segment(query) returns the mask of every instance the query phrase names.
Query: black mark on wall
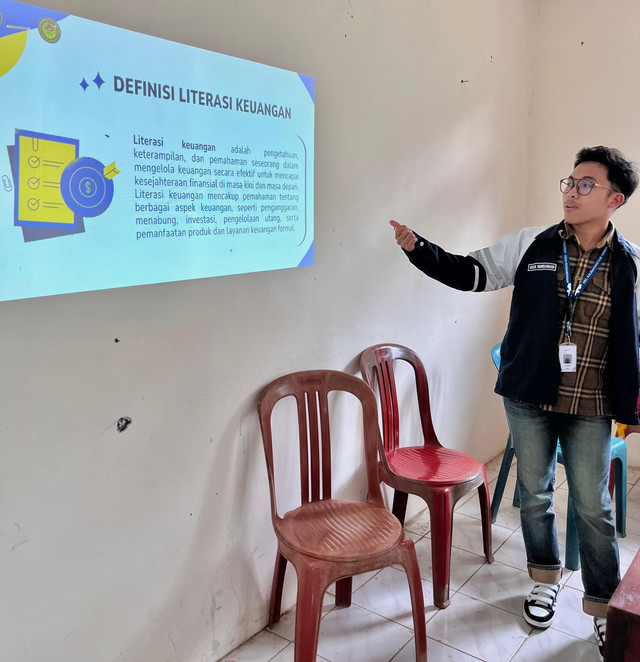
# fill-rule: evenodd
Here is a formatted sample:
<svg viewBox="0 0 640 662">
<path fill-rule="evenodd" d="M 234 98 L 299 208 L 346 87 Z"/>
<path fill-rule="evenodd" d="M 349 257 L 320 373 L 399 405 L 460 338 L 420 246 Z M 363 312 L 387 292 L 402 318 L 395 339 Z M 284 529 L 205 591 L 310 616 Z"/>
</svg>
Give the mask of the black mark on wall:
<svg viewBox="0 0 640 662">
<path fill-rule="evenodd" d="M 117 428 L 118 432 L 124 432 L 132 423 L 132 419 L 129 417 L 122 417 L 118 419 L 117 424 Z"/>
</svg>

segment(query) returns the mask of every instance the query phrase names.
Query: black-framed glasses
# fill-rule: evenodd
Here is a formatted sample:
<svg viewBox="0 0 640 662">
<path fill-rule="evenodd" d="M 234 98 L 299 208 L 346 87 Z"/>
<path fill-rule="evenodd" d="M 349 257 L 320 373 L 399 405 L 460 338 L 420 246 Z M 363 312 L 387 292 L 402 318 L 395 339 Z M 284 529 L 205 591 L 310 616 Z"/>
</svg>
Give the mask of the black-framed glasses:
<svg viewBox="0 0 640 662">
<path fill-rule="evenodd" d="M 593 187 L 597 187 L 604 188 L 611 191 L 618 192 L 617 190 L 609 187 L 605 187 L 588 179 L 575 179 L 572 177 L 568 177 L 560 180 L 560 189 L 562 193 L 567 193 L 575 186 L 579 195 L 585 196 L 592 192 Z"/>
</svg>

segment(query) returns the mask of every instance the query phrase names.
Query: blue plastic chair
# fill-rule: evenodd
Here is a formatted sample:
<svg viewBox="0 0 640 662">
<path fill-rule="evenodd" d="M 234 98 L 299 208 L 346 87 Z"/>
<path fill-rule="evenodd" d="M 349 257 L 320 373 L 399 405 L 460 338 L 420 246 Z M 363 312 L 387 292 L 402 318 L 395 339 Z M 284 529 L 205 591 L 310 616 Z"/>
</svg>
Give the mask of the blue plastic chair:
<svg viewBox="0 0 640 662">
<path fill-rule="evenodd" d="M 611 437 L 611 464 L 609 489 L 612 494 L 615 486 L 616 520 L 616 528 L 620 537 L 626 537 L 627 479 L 627 446 L 625 440 L 618 437 Z M 491 503 L 491 516 L 494 523 L 496 519 L 515 452 L 511 435 L 508 439 Z M 580 569 L 579 550 L 576 524 L 570 496 L 569 497 L 567 516 L 566 546 L 565 555 L 565 568 L 572 570 Z M 492 360 L 498 370 L 500 365 L 500 342 L 491 349 Z M 514 507 L 520 507 L 520 501 L 517 481 L 513 501 Z M 557 453 L 557 462 L 565 465 L 560 445 L 558 442 Z"/>
</svg>

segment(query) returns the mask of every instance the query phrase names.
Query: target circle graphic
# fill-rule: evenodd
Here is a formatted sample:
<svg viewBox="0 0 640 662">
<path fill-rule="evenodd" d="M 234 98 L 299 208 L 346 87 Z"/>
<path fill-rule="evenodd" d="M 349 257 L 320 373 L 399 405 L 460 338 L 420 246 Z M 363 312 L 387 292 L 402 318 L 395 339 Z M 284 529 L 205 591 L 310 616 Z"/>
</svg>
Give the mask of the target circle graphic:
<svg viewBox="0 0 640 662">
<path fill-rule="evenodd" d="M 94 217 L 104 212 L 109 206 L 112 200 L 114 190 L 113 181 L 104 176 L 104 165 L 96 159 L 89 157 L 81 157 L 69 163 L 62 173 L 60 184 L 61 194 L 66 205 L 76 214 L 83 217 Z"/>
</svg>

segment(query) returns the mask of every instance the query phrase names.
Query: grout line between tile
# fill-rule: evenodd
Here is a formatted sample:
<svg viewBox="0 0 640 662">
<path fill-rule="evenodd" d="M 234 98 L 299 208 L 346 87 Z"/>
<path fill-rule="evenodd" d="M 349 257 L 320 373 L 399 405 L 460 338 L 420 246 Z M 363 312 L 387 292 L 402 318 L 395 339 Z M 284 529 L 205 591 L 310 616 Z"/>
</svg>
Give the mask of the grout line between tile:
<svg viewBox="0 0 640 662">
<path fill-rule="evenodd" d="M 359 609 L 365 610 L 374 615 L 390 622 L 401 627 L 410 632 L 414 635 L 414 631 L 413 628 L 410 628 L 388 617 L 378 613 L 369 608 L 359 604 L 355 603 L 355 605 L 352 602 L 352 606 L 356 606 Z"/>
<path fill-rule="evenodd" d="M 518 655 L 522 648 L 532 635 L 532 631 L 530 631 L 528 635 L 524 637 L 521 643 L 516 650 L 513 655 L 510 659 L 510 661 L 515 660 L 516 656 Z"/>
<path fill-rule="evenodd" d="M 270 630 L 268 630 L 270 634 L 271 634 L 283 640 L 283 642 L 286 642 L 284 646 L 271 657 L 266 661 L 268 662 L 274 658 L 278 655 L 289 646 L 292 642 L 283 637 L 282 636 L 275 633 Z"/>
<path fill-rule="evenodd" d="M 481 658 L 464 651 L 449 644 L 445 644 L 444 642 L 439 642 L 440 644 L 465 655 L 475 660 L 479 660 L 481 662 L 494 662 L 491 660 L 486 660 L 485 658 Z M 438 641 L 436 640 L 432 638 L 433 641 Z"/>
</svg>

